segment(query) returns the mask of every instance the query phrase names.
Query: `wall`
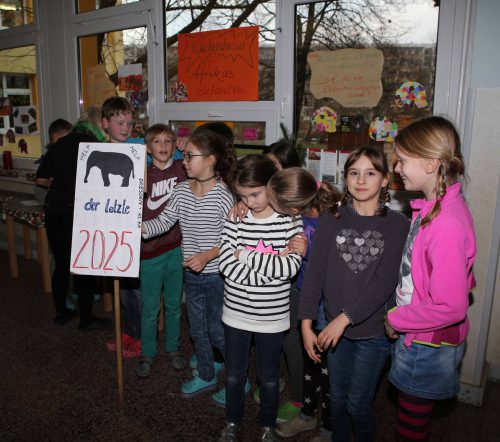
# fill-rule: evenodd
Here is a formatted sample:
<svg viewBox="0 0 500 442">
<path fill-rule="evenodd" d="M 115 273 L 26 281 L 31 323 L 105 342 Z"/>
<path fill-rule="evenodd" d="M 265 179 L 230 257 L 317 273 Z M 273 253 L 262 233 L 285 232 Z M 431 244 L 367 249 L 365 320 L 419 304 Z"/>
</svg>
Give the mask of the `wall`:
<svg viewBox="0 0 500 442">
<path fill-rule="evenodd" d="M 500 373 L 500 356 L 498 349 L 500 342 L 500 286 L 496 280 L 498 272 L 498 235 L 499 225 L 498 212 L 500 165 L 500 126 L 494 123 L 500 116 L 500 54 L 498 24 L 500 20 L 500 3 L 496 0 L 477 0 L 471 69 L 471 82 L 466 109 L 466 134 L 464 141 L 469 149 L 468 170 L 470 182 L 467 187 L 466 196 L 474 216 L 478 248 L 478 253 L 474 270 L 478 284 L 473 293 L 473 303 L 469 311 L 471 323 L 471 331 L 468 339 L 466 355 L 462 365 L 462 389 L 460 395 L 461 399 L 478 405 L 483 398 L 485 377 L 489 374 L 498 378 Z M 484 363 L 485 359 L 491 366 L 491 371 L 485 370 L 489 365 Z"/>
</svg>

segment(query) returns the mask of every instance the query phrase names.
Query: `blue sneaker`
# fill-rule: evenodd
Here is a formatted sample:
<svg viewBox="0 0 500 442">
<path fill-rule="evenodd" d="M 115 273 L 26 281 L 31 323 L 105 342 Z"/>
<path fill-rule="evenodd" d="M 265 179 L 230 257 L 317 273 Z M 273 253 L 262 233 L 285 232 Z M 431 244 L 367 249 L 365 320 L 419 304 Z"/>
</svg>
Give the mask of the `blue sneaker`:
<svg viewBox="0 0 500 442">
<path fill-rule="evenodd" d="M 222 363 L 214 362 L 214 375 L 217 376 L 222 372 L 224 368 L 224 364 Z M 197 368 L 193 368 L 192 373 L 193 376 L 199 376 L 199 373 Z"/>
<path fill-rule="evenodd" d="M 215 389 L 217 385 L 217 378 L 215 377 L 209 381 L 206 381 L 197 376 L 195 376 L 190 380 L 184 383 L 181 388 L 181 393 L 182 397 L 187 398 L 191 398 L 209 390 Z"/>
<path fill-rule="evenodd" d="M 225 407 L 226 405 L 226 391 L 225 387 L 220 390 L 212 395 L 213 400 L 217 405 L 221 407 Z M 246 379 L 244 390 L 245 396 L 249 394 L 251 390 L 251 385 L 248 379 L 249 378 Z"/>
<path fill-rule="evenodd" d="M 195 369 L 197 366 L 197 358 L 196 354 L 193 354 L 189 361 L 189 366 L 191 369 Z"/>
</svg>

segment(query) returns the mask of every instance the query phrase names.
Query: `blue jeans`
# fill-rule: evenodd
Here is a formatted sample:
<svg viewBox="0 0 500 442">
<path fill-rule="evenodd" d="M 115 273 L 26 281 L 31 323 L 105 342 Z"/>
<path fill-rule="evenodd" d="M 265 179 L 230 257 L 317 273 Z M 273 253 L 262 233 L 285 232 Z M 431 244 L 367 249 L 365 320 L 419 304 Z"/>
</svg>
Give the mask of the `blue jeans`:
<svg viewBox="0 0 500 442">
<path fill-rule="evenodd" d="M 224 282 L 219 273 L 198 274 L 190 271 L 185 271 L 185 289 L 187 304 L 187 310 L 191 337 L 193 341 L 195 352 L 197 359 L 197 367 L 200 378 L 206 381 L 213 379 L 215 375 L 214 368 L 214 360 L 212 346 L 219 350 L 224 356 L 224 332 L 222 324 L 222 311 L 224 295 Z"/>
<path fill-rule="evenodd" d="M 375 441 L 375 416 L 373 408 L 373 401 L 380 376 L 391 348 L 387 337 L 381 336 L 369 339 L 353 340 L 343 337 L 335 349 L 331 349 L 328 353 L 328 365 L 330 388 L 332 428 L 332 440 L 339 442 L 349 442 L 351 433 L 351 421 L 356 441 Z"/>
<path fill-rule="evenodd" d="M 226 347 L 225 367 L 226 371 L 226 413 L 227 421 L 240 424 L 243 420 L 245 395 L 244 388 L 247 376 L 250 347 L 253 335 L 255 340 L 257 375 L 260 381 L 260 403 L 259 420 L 260 426 L 276 426 L 276 422 L 279 399 L 280 358 L 283 339 L 283 332 L 275 333 L 258 333 L 234 328 L 224 324 Z"/>
</svg>

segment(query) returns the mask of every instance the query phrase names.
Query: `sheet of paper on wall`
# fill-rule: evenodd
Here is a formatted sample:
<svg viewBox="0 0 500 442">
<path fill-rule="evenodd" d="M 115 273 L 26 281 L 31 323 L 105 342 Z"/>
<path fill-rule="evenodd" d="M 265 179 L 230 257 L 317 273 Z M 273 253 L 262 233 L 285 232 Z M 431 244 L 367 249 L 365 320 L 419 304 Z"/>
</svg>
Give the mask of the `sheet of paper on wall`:
<svg viewBox="0 0 500 442">
<path fill-rule="evenodd" d="M 121 91 L 142 90 L 142 63 L 135 63 L 133 64 L 128 64 L 119 66 L 118 71 L 118 82 L 119 90 Z"/>
<path fill-rule="evenodd" d="M 334 133 L 336 130 L 337 116 L 336 112 L 332 108 L 325 106 L 321 106 L 312 113 L 311 118 L 312 126 L 316 131 L 321 132 Z"/>
<path fill-rule="evenodd" d="M 407 110 L 411 109 L 413 106 L 419 109 L 424 108 L 428 105 L 425 88 L 422 84 L 413 81 L 409 81 L 403 83 L 397 90 L 395 94 L 395 103 L 397 107 L 401 107 Z"/>
<path fill-rule="evenodd" d="M 90 98 L 90 104 L 100 106 L 108 98 L 116 95 L 115 85 L 108 77 L 106 73 L 105 67 L 102 63 L 87 69 L 86 73 L 87 77 L 87 92 Z"/>
<path fill-rule="evenodd" d="M 258 101 L 259 60 L 258 56 L 259 32 L 259 26 L 252 26 L 193 33 L 179 34 L 178 39 L 178 81 L 185 86 L 186 101 Z"/>
<path fill-rule="evenodd" d="M 387 116 L 381 117 L 376 117 L 371 123 L 369 127 L 369 137 L 376 141 L 393 142 L 398 133 L 398 126 L 397 122 L 389 120 Z"/>
<path fill-rule="evenodd" d="M 382 51 L 374 48 L 362 49 L 349 49 L 329 51 L 317 51 L 308 53 L 308 62 L 311 68 L 310 90 L 316 99 L 328 97 L 337 100 L 343 107 L 375 107 L 381 98 L 383 90 L 381 80 L 384 58 Z"/>
<path fill-rule="evenodd" d="M 18 134 L 32 134 L 37 132 L 36 111 L 35 107 L 31 106 L 18 106 L 13 108 L 13 112 L 15 132 Z"/>
<path fill-rule="evenodd" d="M 338 150 L 334 150 L 314 148 L 308 148 L 307 152 L 306 165 L 307 170 L 319 181 L 324 182 L 328 182 L 334 184 L 339 184 L 338 175 Z"/>
<path fill-rule="evenodd" d="M 0 98 L 0 117 L 3 116 L 8 116 L 12 114 L 12 107 L 11 102 L 9 98 Z"/>
</svg>

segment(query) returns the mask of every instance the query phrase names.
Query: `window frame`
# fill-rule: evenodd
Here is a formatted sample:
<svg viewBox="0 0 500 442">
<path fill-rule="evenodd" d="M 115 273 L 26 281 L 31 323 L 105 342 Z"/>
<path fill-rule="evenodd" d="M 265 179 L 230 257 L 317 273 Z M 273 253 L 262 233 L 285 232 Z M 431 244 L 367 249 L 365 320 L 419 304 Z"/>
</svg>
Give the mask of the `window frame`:
<svg viewBox="0 0 500 442">
<path fill-rule="evenodd" d="M 470 16 L 471 0 L 441 0 L 439 14 L 436 65 L 433 115 L 446 115 L 458 125 L 461 121 L 461 116 L 463 108 L 466 73 L 465 66 L 467 41 L 469 37 L 467 33 L 468 23 Z M 297 5 L 321 2 L 325 0 L 288 0 L 283 3 L 283 26 L 284 36 L 283 57 L 285 66 L 289 63 L 294 63 L 295 55 L 295 29 L 294 25 L 295 9 Z M 282 100 L 286 103 L 291 103 L 291 107 L 287 107 L 284 117 L 286 124 L 291 128 L 293 123 L 294 89 L 294 70 L 282 72 L 281 78 L 284 83 L 283 89 L 288 92 L 283 95 Z"/>
<path fill-rule="evenodd" d="M 46 116 L 50 106 L 47 92 L 43 86 L 44 73 L 44 58 L 45 52 L 44 41 L 41 37 L 41 23 L 43 23 L 47 10 L 41 6 L 41 0 L 33 0 L 33 22 L 28 24 L 0 30 L 0 50 L 13 49 L 26 46 L 34 46 L 35 50 L 35 59 L 37 82 L 38 110 L 38 116 L 40 137 L 40 141 L 42 148 L 47 142 L 47 137 L 44 132 L 46 125 Z M 25 169 L 33 169 L 35 159 L 27 158 L 13 157 L 13 164 L 14 168 Z M 30 94 L 32 99 L 34 97 Z"/>
<path fill-rule="evenodd" d="M 281 53 L 282 41 L 281 25 L 279 18 L 283 0 L 275 0 L 276 4 L 275 77 L 275 95 L 273 101 L 238 101 L 186 102 L 168 102 L 164 99 L 167 93 L 166 86 L 167 80 L 164 67 L 165 63 L 165 52 L 162 44 L 157 55 L 163 74 L 157 76 L 156 90 L 157 104 L 157 121 L 222 121 L 245 122 L 264 122 L 266 126 L 265 144 L 267 145 L 279 138 L 279 98 L 282 94 L 280 89 L 281 85 L 278 79 L 278 72 L 281 71 L 279 54 Z M 162 30 L 159 34 L 164 41 L 164 4 L 162 0 L 162 10 L 156 15 L 155 27 Z"/>
</svg>

